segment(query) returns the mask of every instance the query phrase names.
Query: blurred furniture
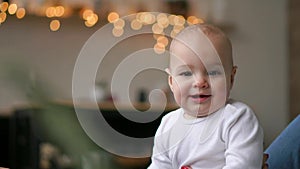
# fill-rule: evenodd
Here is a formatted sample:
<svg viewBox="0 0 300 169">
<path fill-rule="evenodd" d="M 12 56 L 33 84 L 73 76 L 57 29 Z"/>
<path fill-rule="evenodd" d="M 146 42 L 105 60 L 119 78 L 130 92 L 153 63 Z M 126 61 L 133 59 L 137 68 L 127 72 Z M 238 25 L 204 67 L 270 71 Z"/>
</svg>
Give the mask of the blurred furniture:
<svg viewBox="0 0 300 169">
<path fill-rule="evenodd" d="M 8 167 L 11 169 L 21 169 L 38 168 L 38 155 L 39 157 L 38 148 L 38 140 L 33 131 L 33 127 L 31 119 L 31 115 L 32 109 L 24 109 L 22 110 L 16 110 L 12 116 L 2 116 L 0 119 L 0 143 L 1 148 L 0 159 L 0 166 L 4 167 Z"/>
<path fill-rule="evenodd" d="M 80 168 L 82 161 L 82 157 L 91 152 L 100 153 L 100 157 L 104 154 L 112 160 L 109 160 L 113 163 L 114 169 L 122 169 L 131 168 L 140 169 L 147 168 L 151 158 L 143 158 L 139 159 L 119 157 L 106 152 L 92 141 L 86 134 L 80 125 L 73 107 L 72 104 L 61 103 L 39 108 L 27 107 L 15 109 L 11 116 L 0 118 L 0 137 L 1 142 L 0 147 L 1 151 L 0 155 L 0 166 L 12 169 L 36 169 L 41 168 L 40 160 L 41 162 L 41 147 L 42 143 L 49 143 L 60 149 L 60 152 L 74 158 L 75 162 L 72 168 Z M 113 104 L 109 103 L 103 103 L 98 107 L 101 107 L 101 112 L 108 124 L 118 132 L 131 137 L 141 138 L 154 136 L 155 133 L 160 123 L 162 116 L 171 110 L 177 108 L 176 106 L 168 106 L 158 119 L 148 123 L 139 123 L 133 122 L 125 118 L 118 112 Z M 147 110 L 150 105 L 142 104 L 135 104 L 136 108 L 140 110 Z M 86 110 L 87 113 L 97 111 L 86 106 L 81 107 Z M 120 108 L 127 113 L 131 113 L 132 110 L 126 106 Z M 53 165 L 48 168 L 55 169 L 63 168 L 53 164 Z"/>
<path fill-rule="evenodd" d="M 9 132 L 9 117 L 5 116 L 0 116 L 0 151 L 1 149 L 0 158 L 0 166 L 4 167 L 8 167 L 9 165 Z"/>
</svg>

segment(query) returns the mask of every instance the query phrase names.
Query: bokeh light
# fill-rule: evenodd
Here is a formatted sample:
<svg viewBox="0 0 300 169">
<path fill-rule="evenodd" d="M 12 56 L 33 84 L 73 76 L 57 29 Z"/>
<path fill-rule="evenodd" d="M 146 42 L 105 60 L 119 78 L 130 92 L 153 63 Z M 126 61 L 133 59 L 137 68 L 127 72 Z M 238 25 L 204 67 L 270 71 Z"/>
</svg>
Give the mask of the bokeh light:
<svg viewBox="0 0 300 169">
<path fill-rule="evenodd" d="M 2 12 L 0 12 L 0 24 L 4 22 L 5 22 L 7 15 L 6 13 Z"/>
<path fill-rule="evenodd" d="M 50 18 L 55 16 L 55 7 L 48 7 L 46 10 L 46 15 L 49 19 Z"/>
<path fill-rule="evenodd" d="M 26 13 L 25 8 L 19 8 L 16 13 L 16 17 L 19 19 L 25 18 L 24 17 Z"/>
<path fill-rule="evenodd" d="M 162 45 L 167 46 L 169 42 L 168 38 L 166 36 L 162 35 L 158 36 L 159 37 L 155 40 L 157 40 L 157 43 L 164 44 Z"/>
<path fill-rule="evenodd" d="M 86 22 L 85 20 L 85 24 L 87 27 L 91 27 L 95 25 L 98 21 L 98 15 L 94 13 L 92 15 L 88 16 L 87 17 Z"/>
<path fill-rule="evenodd" d="M 157 23 L 156 23 L 152 25 L 152 29 L 153 33 L 158 34 L 162 34 L 164 29 Z"/>
<path fill-rule="evenodd" d="M 138 13 L 136 16 L 136 18 L 137 20 L 145 25 L 149 25 L 154 23 L 156 22 L 156 18 L 155 15 L 151 14 L 153 13 L 145 12 L 140 12 L 142 13 Z"/>
<path fill-rule="evenodd" d="M 142 28 L 143 24 L 139 21 L 136 19 L 135 19 L 131 21 L 131 28 L 134 30 L 140 30 Z"/>
<path fill-rule="evenodd" d="M 2 12 L 6 12 L 8 8 L 9 5 L 8 2 L 2 2 L 0 5 L 0 9 Z"/>
<path fill-rule="evenodd" d="M 99 18 L 97 14 L 92 11 L 94 10 L 88 9 L 84 9 L 82 13 L 82 18 L 86 21 L 84 22 L 85 26 L 89 27 L 93 27 L 98 21 Z"/>
<path fill-rule="evenodd" d="M 181 25 L 181 26 L 185 24 L 185 19 L 182 15 L 178 15 L 174 17 L 174 25 Z"/>
<path fill-rule="evenodd" d="M 168 16 L 169 24 L 171 25 L 175 25 L 175 22 L 174 21 L 176 17 L 176 15 L 172 15 L 174 14 Z"/>
<path fill-rule="evenodd" d="M 121 27 L 121 29 L 117 28 L 113 28 L 112 33 L 115 37 L 119 37 L 123 35 L 124 31 Z"/>
<path fill-rule="evenodd" d="M 122 29 L 125 25 L 125 21 L 123 19 L 119 18 L 118 20 L 114 21 L 114 23 L 113 23 L 115 28 L 120 29 Z"/>
<path fill-rule="evenodd" d="M 119 18 L 119 14 L 115 12 L 110 12 L 108 16 L 107 17 L 108 22 L 112 23 L 118 20 Z"/>
<path fill-rule="evenodd" d="M 160 27 L 165 28 L 169 26 L 169 20 L 166 14 L 162 13 L 161 13 L 157 15 L 157 22 Z"/>
<path fill-rule="evenodd" d="M 92 15 L 93 15 L 94 12 L 90 9 L 86 9 L 83 11 L 82 18 L 85 20 L 87 20 L 88 17 Z"/>
<path fill-rule="evenodd" d="M 8 8 L 8 13 L 12 15 L 16 13 L 18 6 L 17 8 L 17 4 L 10 4 Z"/>
<path fill-rule="evenodd" d="M 58 17 L 62 17 L 64 15 L 65 9 L 63 6 L 59 6 L 55 7 L 55 16 Z"/>
<path fill-rule="evenodd" d="M 153 50 L 154 48 L 155 53 L 160 54 L 164 53 L 165 51 L 165 45 L 161 43 L 157 43 L 155 44 Z"/>
<path fill-rule="evenodd" d="M 50 23 L 50 29 L 51 31 L 55 31 L 59 30 L 60 26 L 60 21 L 58 20 L 52 20 Z"/>
<path fill-rule="evenodd" d="M 187 19 L 187 23 L 190 25 L 202 23 L 204 23 L 204 20 L 200 18 L 198 18 L 195 16 L 189 16 Z"/>
</svg>

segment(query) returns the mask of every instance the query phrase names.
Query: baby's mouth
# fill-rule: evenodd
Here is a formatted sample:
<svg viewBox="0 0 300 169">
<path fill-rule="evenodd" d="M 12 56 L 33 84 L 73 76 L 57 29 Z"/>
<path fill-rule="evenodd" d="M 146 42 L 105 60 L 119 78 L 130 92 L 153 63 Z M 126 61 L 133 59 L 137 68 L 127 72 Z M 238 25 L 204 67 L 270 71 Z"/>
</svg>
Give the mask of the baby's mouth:
<svg viewBox="0 0 300 169">
<path fill-rule="evenodd" d="M 195 94 L 197 95 L 192 95 L 192 98 L 196 98 L 194 99 L 199 98 L 207 98 L 211 96 L 212 95 L 206 94 Z"/>
<path fill-rule="evenodd" d="M 195 102 L 200 103 L 204 102 L 210 98 L 212 96 L 209 94 L 197 94 L 195 95 L 191 95 L 192 100 Z"/>
</svg>

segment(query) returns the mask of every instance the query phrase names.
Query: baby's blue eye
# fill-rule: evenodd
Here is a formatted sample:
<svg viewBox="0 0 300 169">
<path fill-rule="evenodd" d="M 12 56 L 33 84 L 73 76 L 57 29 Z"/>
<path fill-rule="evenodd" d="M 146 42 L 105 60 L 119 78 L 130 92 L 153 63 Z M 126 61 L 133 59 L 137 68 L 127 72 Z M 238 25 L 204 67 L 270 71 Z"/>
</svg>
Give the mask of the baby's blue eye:
<svg viewBox="0 0 300 169">
<path fill-rule="evenodd" d="M 210 71 L 206 73 L 210 76 L 213 76 L 221 74 L 219 71 Z"/>
<path fill-rule="evenodd" d="M 188 71 L 184 72 L 183 72 L 178 75 L 182 76 L 192 76 L 192 72 Z"/>
</svg>

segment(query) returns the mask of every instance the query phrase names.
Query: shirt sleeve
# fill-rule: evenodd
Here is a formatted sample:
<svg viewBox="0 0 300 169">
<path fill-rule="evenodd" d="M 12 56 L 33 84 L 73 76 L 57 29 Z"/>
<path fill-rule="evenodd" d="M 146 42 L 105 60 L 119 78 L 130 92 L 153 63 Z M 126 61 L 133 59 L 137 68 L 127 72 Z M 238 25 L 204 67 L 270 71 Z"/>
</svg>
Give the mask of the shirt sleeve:
<svg viewBox="0 0 300 169">
<path fill-rule="evenodd" d="M 151 163 L 148 169 L 172 169 L 172 164 L 170 159 L 168 155 L 168 150 L 166 149 L 165 142 L 166 140 L 163 134 L 163 131 L 165 127 L 165 123 L 166 119 L 163 118 L 161 123 L 155 135 L 154 140 L 154 145 L 151 159 Z"/>
<path fill-rule="evenodd" d="M 224 126 L 225 131 L 223 137 L 225 142 L 226 148 L 225 152 L 226 164 L 222 169 L 261 169 L 262 165 L 263 153 L 263 131 L 259 124 L 258 120 L 252 110 L 248 107 L 237 108 L 232 106 L 230 112 L 234 112 L 229 116 L 231 116 Z"/>
</svg>

